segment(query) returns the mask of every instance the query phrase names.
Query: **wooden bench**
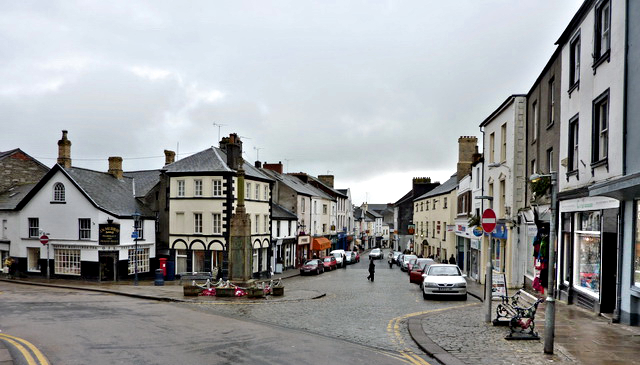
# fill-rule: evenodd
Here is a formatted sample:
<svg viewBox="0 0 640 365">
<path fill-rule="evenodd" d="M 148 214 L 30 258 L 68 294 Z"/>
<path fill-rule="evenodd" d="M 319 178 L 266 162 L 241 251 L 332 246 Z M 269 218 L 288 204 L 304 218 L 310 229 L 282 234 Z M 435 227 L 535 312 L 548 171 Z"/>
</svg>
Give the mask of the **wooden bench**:
<svg viewBox="0 0 640 365">
<path fill-rule="evenodd" d="M 516 292 L 513 296 L 504 296 L 500 297 L 501 302 L 496 306 L 496 318 L 493 322 L 494 325 L 508 325 L 510 329 L 510 334 L 504 337 L 509 340 L 530 339 L 540 339 L 536 331 L 535 333 L 535 314 L 539 305 L 545 299 L 539 299 L 532 295 L 521 289 Z"/>
</svg>

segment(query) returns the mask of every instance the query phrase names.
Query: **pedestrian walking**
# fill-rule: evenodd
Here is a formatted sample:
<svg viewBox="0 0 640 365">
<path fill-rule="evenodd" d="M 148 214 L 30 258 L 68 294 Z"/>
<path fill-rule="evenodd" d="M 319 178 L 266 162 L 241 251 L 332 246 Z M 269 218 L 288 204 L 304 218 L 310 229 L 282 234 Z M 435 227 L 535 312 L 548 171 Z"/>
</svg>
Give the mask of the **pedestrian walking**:
<svg viewBox="0 0 640 365">
<path fill-rule="evenodd" d="M 374 260 L 370 260 L 369 269 L 368 267 L 369 274 L 370 275 L 366 278 L 372 282 L 374 281 L 375 269 L 375 267 Z"/>
<path fill-rule="evenodd" d="M 449 259 L 449 264 L 456 264 L 456 260 L 453 254 L 451 254 L 451 257 Z"/>
<path fill-rule="evenodd" d="M 15 260 L 11 257 L 10 256 L 6 258 L 4 264 L 7 268 L 8 266 L 8 278 L 12 279 L 13 278 L 15 277 L 15 273 L 16 269 Z"/>
<path fill-rule="evenodd" d="M 389 267 L 391 270 L 393 266 L 393 251 L 390 251 L 388 255 L 388 259 Z"/>
</svg>

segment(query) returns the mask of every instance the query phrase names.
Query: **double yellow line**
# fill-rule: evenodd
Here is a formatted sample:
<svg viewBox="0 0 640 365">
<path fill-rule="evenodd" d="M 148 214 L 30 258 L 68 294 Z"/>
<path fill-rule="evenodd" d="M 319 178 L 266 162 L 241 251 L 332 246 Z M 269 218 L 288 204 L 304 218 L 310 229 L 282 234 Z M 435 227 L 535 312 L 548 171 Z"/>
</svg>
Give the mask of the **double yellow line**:
<svg viewBox="0 0 640 365">
<path fill-rule="evenodd" d="M 0 333 L 0 340 L 3 340 L 11 345 L 21 353 L 28 365 L 49 365 L 49 362 L 39 349 L 29 342 L 23 339 L 13 336 L 6 334 Z"/>
<path fill-rule="evenodd" d="M 413 313 L 391 319 L 388 324 L 387 328 L 387 332 L 392 338 L 392 342 L 396 345 L 405 349 L 398 352 L 406 362 L 416 365 L 429 365 L 431 364 L 413 352 L 412 350 L 408 349 L 400 333 L 400 323 L 409 318 L 426 314 L 444 311 L 454 309 L 476 305 L 476 303 L 468 304 L 425 311 Z"/>
</svg>

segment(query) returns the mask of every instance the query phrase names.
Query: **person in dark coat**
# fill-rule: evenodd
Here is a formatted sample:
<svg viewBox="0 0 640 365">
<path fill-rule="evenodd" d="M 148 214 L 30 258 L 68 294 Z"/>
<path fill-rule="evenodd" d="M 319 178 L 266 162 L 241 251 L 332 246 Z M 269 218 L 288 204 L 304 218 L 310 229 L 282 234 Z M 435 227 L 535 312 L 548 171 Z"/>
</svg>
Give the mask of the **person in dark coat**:
<svg viewBox="0 0 640 365">
<path fill-rule="evenodd" d="M 451 254 L 451 257 L 449 259 L 449 264 L 456 264 L 456 260 L 453 254 Z"/>
<path fill-rule="evenodd" d="M 373 260 L 370 260 L 369 269 L 368 267 L 369 275 L 367 278 L 369 280 L 373 282 L 374 281 L 375 269 L 375 265 Z"/>
</svg>

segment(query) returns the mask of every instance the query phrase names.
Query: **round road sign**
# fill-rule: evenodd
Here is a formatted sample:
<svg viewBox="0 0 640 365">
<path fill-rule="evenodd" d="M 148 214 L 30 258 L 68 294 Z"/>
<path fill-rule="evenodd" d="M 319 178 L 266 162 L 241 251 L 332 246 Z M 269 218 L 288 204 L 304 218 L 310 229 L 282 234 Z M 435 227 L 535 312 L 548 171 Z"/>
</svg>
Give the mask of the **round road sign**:
<svg viewBox="0 0 640 365">
<path fill-rule="evenodd" d="M 50 238 L 46 235 L 42 235 L 40 238 L 40 242 L 44 245 L 46 245 L 48 243 L 49 239 Z"/>
<path fill-rule="evenodd" d="M 484 232 L 488 233 L 492 233 L 496 226 L 496 216 L 495 212 L 491 209 L 487 209 L 482 213 L 481 224 L 484 231 Z"/>
</svg>

